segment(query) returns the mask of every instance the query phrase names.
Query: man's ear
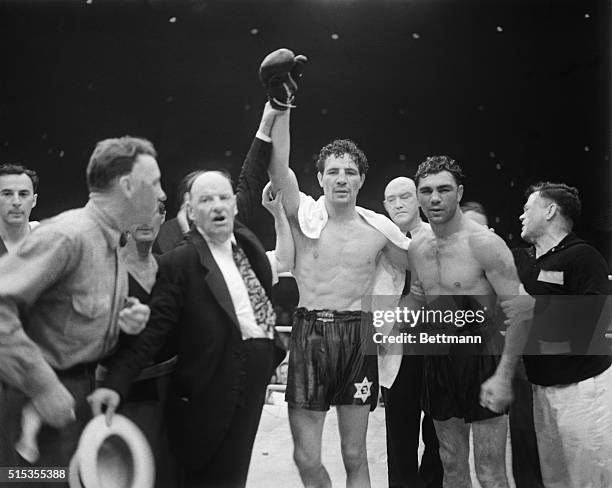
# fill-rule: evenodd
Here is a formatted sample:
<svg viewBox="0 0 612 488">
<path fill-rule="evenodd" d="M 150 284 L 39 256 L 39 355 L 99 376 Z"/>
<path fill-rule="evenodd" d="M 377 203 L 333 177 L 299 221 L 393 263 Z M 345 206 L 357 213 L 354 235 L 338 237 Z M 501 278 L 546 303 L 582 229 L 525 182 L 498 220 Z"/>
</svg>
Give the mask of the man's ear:
<svg viewBox="0 0 612 488">
<path fill-rule="evenodd" d="M 133 189 L 133 184 L 132 182 L 129 174 L 127 174 L 119 177 L 118 184 L 122 192 L 123 192 L 125 196 L 129 197 L 132 195 Z"/>
<path fill-rule="evenodd" d="M 323 187 L 322 180 L 323 176 L 321 172 L 317 172 L 317 177 L 319 184 L 321 188 Z"/>
<path fill-rule="evenodd" d="M 464 190 L 464 189 L 463 185 L 459 185 L 457 190 L 458 198 L 458 202 L 461 202 L 463 196 Z"/>
<path fill-rule="evenodd" d="M 36 207 L 37 201 L 37 194 L 34 194 L 33 197 L 33 201 L 32 208 Z"/>
<path fill-rule="evenodd" d="M 360 177 L 360 183 L 359 188 L 361 189 L 364 183 L 365 179 L 365 174 L 361 174 Z"/>
<path fill-rule="evenodd" d="M 546 210 L 546 220 L 548 220 L 548 221 L 552 220 L 558 211 L 559 211 L 558 206 L 556 203 L 551 203 Z"/>
<path fill-rule="evenodd" d="M 189 220 L 193 222 L 194 218 L 193 217 L 193 209 L 190 203 L 190 200 L 185 198 L 184 205 L 186 213 L 186 214 Z"/>
</svg>

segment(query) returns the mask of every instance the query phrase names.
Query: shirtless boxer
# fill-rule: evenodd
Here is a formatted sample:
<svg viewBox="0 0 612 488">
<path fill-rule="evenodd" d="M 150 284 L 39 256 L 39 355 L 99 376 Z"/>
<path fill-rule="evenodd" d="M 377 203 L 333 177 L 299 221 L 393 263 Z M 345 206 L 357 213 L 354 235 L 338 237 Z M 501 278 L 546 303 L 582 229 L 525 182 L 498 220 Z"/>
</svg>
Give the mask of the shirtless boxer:
<svg viewBox="0 0 612 488">
<path fill-rule="evenodd" d="M 366 213 L 391 225 L 404 249 L 409 241 L 386 217 L 356 207 L 357 195 L 363 184 L 368 165 L 365 154 L 350 140 L 336 140 L 322 149 L 317 162 L 317 176 L 325 198 L 312 203 L 316 213 L 304 214 L 298 222 L 298 208 L 308 206 L 307 197 L 300 195 L 295 175 L 289 170 L 289 110 L 277 117 L 272 133 L 273 146 L 270 170 L 273 189 L 282 189 L 283 203 L 290 222 L 295 245 L 295 267 L 293 272 L 299 288 L 300 300 L 292 331 L 286 399 L 289 404 L 289 419 L 294 442 L 294 459 L 305 487 L 331 487 L 330 478 L 321 461 L 322 428 L 329 405 L 336 405 L 342 452 L 348 487 L 370 487 L 366 445 L 366 435 L 369 411 L 375 408 L 378 395 L 377 356 L 367 356 L 363 339 L 371 323 L 367 314 L 362 312 L 362 298 L 372 292 L 376 267 L 382 254 L 400 269 L 405 271 L 407 255 L 365 220 L 361 215 Z"/>
<path fill-rule="evenodd" d="M 447 354 L 427 356 L 424 364 L 423 409 L 434 418 L 444 470 L 444 488 L 471 487 L 468 459 L 470 423 L 473 431 L 475 467 L 478 480 L 483 487 L 508 487 L 505 466 L 505 449 L 507 433 L 507 419 L 502 412 L 512 396 L 511 381 L 517 357 L 517 345 L 523 340 L 524 328 L 512 326 L 508 328 L 504 353 L 500 358 L 503 340 L 500 334 L 491 327 L 488 321 L 478 327 L 450 327 L 461 335 L 479 335 L 483 343 L 458 354 L 457 346 L 451 346 Z M 437 303 L 447 301 L 441 295 L 454 295 L 461 309 L 483 310 L 487 318 L 495 307 L 497 297 L 517 295 L 519 284 L 511 253 L 501 238 L 486 228 L 463 216 L 459 206 L 463 193 L 461 168 L 448 156 L 435 156 L 429 158 L 419 166 L 415 177 L 419 202 L 430 223 L 433 233 L 420 233 L 415 236 L 408 252 L 410 263 L 413 267 L 413 282 L 418 278 L 425 292 L 428 307 L 435 308 Z M 414 294 L 408 298 L 412 306 L 416 306 Z M 483 380 L 482 404 L 479 402 Z"/>
</svg>

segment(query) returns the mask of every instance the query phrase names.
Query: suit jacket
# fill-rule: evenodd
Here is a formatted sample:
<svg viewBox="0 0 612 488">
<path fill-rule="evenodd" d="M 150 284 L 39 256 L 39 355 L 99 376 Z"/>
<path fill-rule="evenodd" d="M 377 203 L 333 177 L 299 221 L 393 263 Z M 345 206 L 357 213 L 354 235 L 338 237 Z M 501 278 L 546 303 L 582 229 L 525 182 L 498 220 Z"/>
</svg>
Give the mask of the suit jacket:
<svg viewBox="0 0 612 488">
<path fill-rule="evenodd" d="M 117 391 L 125 398 L 131 382 L 148 361 L 165 343 L 170 332 L 174 334 L 178 355 L 168 406 L 168 425 L 173 448 L 184 465 L 196 469 L 204 466 L 223 438 L 245 385 L 246 373 L 243 368 L 241 332 L 230 295 L 222 274 L 213 257 L 205 240 L 197 230 L 193 230 L 185 243 L 161 256 L 158 276 L 151 298 L 151 317 L 145 329 L 128 348 L 120 350 L 109 362 L 109 372 L 103 386 Z M 272 274 L 264 249 L 252 232 L 237 223 L 234 234 L 238 243 L 244 250 L 254 271 L 269 297 L 271 296 Z"/>
<path fill-rule="evenodd" d="M 169 340 L 174 341 L 178 357 L 178 361 L 172 382 L 167 414 L 168 430 L 172 447 L 183 465 L 194 470 L 203 468 L 217 449 L 229 426 L 245 385 L 247 374 L 243 367 L 241 332 L 228 288 L 204 238 L 197 230 L 191 230 L 185 241 L 159 258 L 159 270 L 150 300 L 151 316 L 146 328 L 128 347 L 119 349 L 107 362 L 108 374 L 102 386 L 116 390 L 125 398 L 131 383 L 140 371 Z M 271 297 L 272 273 L 264 248 L 252 232 L 236 219 L 234 233 L 238 244 L 242 247 L 267 295 Z M 245 161 L 237 192 L 238 219 L 243 216 L 250 219 L 257 187 L 259 196 L 267 178 Z M 270 145 L 256 139 L 249 154 L 267 147 L 268 160 Z"/>
</svg>

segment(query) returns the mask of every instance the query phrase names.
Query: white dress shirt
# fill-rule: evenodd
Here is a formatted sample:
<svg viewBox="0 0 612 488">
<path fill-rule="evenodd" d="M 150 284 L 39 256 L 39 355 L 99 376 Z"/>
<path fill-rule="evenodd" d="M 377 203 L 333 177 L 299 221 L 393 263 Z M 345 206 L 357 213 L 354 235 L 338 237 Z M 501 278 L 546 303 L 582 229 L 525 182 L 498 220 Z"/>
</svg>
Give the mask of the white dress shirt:
<svg viewBox="0 0 612 488">
<path fill-rule="evenodd" d="M 236 244 L 236 240 L 233 234 L 224 242 L 220 244 L 214 243 L 209 240 L 204 232 L 198 228 L 199 231 L 206 241 L 213 257 L 219 268 L 223 276 L 231 298 L 241 331 L 242 339 L 257 338 L 265 338 L 266 336 L 262 329 L 256 322 L 252 306 L 249 297 L 247 287 L 237 266 L 233 257 L 232 244 Z M 266 253 L 268 258 L 274 270 L 276 265 L 276 261 L 273 254 Z"/>
</svg>

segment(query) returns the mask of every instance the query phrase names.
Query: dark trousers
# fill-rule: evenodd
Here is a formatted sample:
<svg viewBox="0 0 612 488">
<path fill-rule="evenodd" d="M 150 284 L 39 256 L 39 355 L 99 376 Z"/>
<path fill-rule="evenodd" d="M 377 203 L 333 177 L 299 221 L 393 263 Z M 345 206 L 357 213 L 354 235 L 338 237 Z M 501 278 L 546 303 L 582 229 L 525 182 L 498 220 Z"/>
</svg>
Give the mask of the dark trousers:
<svg viewBox="0 0 612 488">
<path fill-rule="evenodd" d="M 443 470 L 439 454 L 439 446 L 432 419 L 428 415 L 424 416 L 422 423 L 422 431 L 425 448 L 419 469 L 418 460 L 419 435 L 421 426 L 421 405 L 420 401 L 423 375 L 422 368 L 422 356 L 404 355 L 402 361 L 399 372 L 391 389 L 382 388 L 383 397 L 385 404 L 387 455 L 389 488 L 442 488 Z"/>
<path fill-rule="evenodd" d="M 265 398 L 266 388 L 273 371 L 273 341 L 259 339 L 243 341 L 245 361 L 244 368 L 246 375 L 246 386 L 238 405 L 233 415 L 231 423 L 219 448 L 205 469 L 200 471 L 183 470 L 181 488 L 241 488 L 245 486 L 254 442 L 258 427 Z M 215 422 L 216 418 L 209 421 Z"/>
<path fill-rule="evenodd" d="M 514 400 L 510 407 L 509 420 L 512 450 L 512 456 L 513 474 L 517 488 L 543 488 L 535 429 L 534 425 L 533 410 L 532 388 L 530 383 L 526 378 L 523 365 L 520 361 L 513 383 L 514 393 Z"/>
<path fill-rule="evenodd" d="M 28 400 L 24 394 L 14 388 L 6 386 L 0 396 L 0 424 L 4 429 L 5 442 L 0 447 L 0 466 L 16 466 L 24 468 L 35 466 L 44 467 L 67 467 L 77 447 L 80 435 L 86 424 L 91 418 L 91 410 L 85 398 L 93 391 L 95 385 L 94 374 L 94 367 L 89 367 L 77 374 L 58 374 L 61 381 L 74 397 L 76 404 L 75 412 L 77 417 L 76 421 L 61 429 L 56 429 L 47 425 L 43 425 L 37 437 L 40 459 L 33 465 L 21 458 L 14 448 L 15 443 L 21 434 L 21 412 Z M 59 487 L 67 487 L 68 483 L 29 483 L 25 482 L 17 484 L 21 487 L 42 487 L 46 488 Z M 18 486 L 14 483 L 6 483 L 7 488 Z M 1 481 L 0 487 L 5 487 Z"/>
<path fill-rule="evenodd" d="M 165 488 L 176 485 L 176 463 L 171 453 L 167 439 L 167 424 L 165 418 L 165 410 L 171 374 L 138 381 L 133 384 L 126 400 L 121 407 L 119 412 L 135 423 L 143 433 L 150 445 L 154 456 L 156 476 L 155 488 Z"/>
</svg>

